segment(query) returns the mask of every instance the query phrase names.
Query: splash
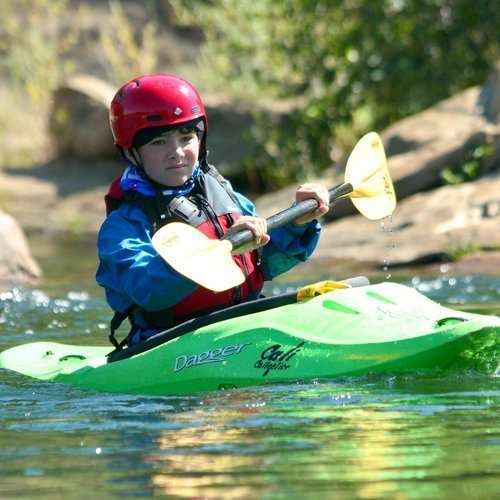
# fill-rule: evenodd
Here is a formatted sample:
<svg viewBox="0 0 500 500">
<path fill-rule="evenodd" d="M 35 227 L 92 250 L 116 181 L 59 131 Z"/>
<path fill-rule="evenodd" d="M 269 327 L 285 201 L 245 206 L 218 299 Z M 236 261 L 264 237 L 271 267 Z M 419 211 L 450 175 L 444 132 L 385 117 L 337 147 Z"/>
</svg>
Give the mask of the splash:
<svg viewBox="0 0 500 500">
<path fill-rule="evenodd" d="M 393 214 L 385 218 L 380 221 L 380 225 L 382 232 L 386 234 L 387 242 L 385 246 L 385 250 L 386 254 L 383 259 L 383 265 L 382 269 L 386 273 L 386 280 L 389 280 L 392 276 L 389 270 L 391 265 L 390 258 L 390 254 L 392 250 L 396 247 L 394 238 L 393 219 Z"/>
</svg>

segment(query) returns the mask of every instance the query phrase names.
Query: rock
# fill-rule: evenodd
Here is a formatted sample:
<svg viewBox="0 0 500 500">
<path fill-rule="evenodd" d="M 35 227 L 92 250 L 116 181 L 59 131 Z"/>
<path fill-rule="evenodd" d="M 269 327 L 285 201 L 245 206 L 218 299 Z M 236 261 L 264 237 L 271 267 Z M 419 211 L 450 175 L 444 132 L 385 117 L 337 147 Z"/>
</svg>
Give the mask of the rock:
<svg viewBox="0 0 500 500">
<path fill-rule="evenodd" d="M 78 75 L 71 78 L 55 91 L 53 105 L 49 121 L 49 130 L 58 155 L 86 160 L 95 159 L 118 158 L 118 152 L 114 146 L 108 118 L 109 106 L 115 92 L 114 88 L 106 82 L 88 75 Z M 210 153 L 210 162 L 214 163 L 223 174 L 238 177 L 241 173 L 241 164 L 244 157 L 250 153 L 249 146 L 243 138 L 253 122 L 252 111 L 212 96 L 206 96 L 205 103 L 209 124 L 208 146 Z"/>
<path fill-rule="evenodd" d="M 493 126 L 482 116 L 478 109 L 480 87 L 472 87 L 422 112 L 402 120 L 387 129 L 381 134 L 389 160 L 389 166 L 398 197 L 402 199 L 415 193 L 435 188 L 443 184 L 441 173 L 444 168 L 459 165 L 465 161 L 473 148 L 485 143 L 494 143 L 494 153 L 488 160 L 488 167 L 494 166 L 500 159 L 500 127 Z"/>
<path fill-rule="evenodd" d="M 444 184 L 440 173 L 446 168 L 463 164 L 475 147 L 486 143 L 492 146 L 492 154 L 484 160 L 483 171 L 494 170 L 500 163 L 500 127 L 489 123 L 482 114 L 479 105 L 480 87 L 472 87 L 417 114 L 399 121 L 387 129 L 381 134 L 388 158 L 389 169 L 394 183 L 397 196 L 399 200 L 420 192 L 436 188 Z M 295 186 L 291 186 L 277 192 L 266 194 L 257 200 L 258 212 L 267 216 L 284 208 L 283 202 L 292 198 Z M 340 201 L 325 219 L 329 221 L 334 220 L 356 213 L 352 204 L 346 201 Z M 330 187 L 344 179 L 335 177 L 333 168 L 320 180 Z M 342 173 L 347 159 L 337 165 L 336 170 Z"/>
<path fill-rule="evenodd" d="M 108 114 L 109 106 L 115 91 L 111 85 L 104 81 L 88 75 L 76 75 L 66 82 L 54 92 L 52 109 L 49 120 L 49 131 L 58 155 L 63 156 L 70 156 L 82 160 L 99 159 L 117 156 L 117 151 L 113 144 L 113 138 L 110 130 Z"/>
<path fill-rule="evenodd" d="M 40 165 L 35 168 L 12 172 L 0 172 L 0 198 L 2 205 L 21 225 L 26 233 L 50 236 L 58 233 L 89 234 L 96 233 L 105 216 L 104 193 L 111 182 L 123 168 L 122 161 L 99 160 L 93 161 L 90 168 L 89 163 L 68 158 L 64 158 Z"/>
<path fill-rule="evenodd" d="M 2 244 L 0 247 L 0 287 L 7 288 L 23 285 L 32 285 L 37 283 L 40 279 L 42 275 L 41 269 L 31 255 L 26 239 L 22 230 L 13 217 L 0 210 L 0 237 Z"/>
<path fill-rule="evenodd" d="M 48 220 L 50 208 L 57 204 L 58 196 L 58 192 L 57 185 L 49 180 L 42 179 L 35 175 L 33 171 L 25 170 L 22 175 L 18 174 L 14 175 L 4 172 L 0 172 L 0 197 L 3 207 L 7 208 L 9 213 L 21 224 L 25 231 L 29 232 L 36 228 L 47 228 L 49 225 Z"/>
<path fill-rule="evenodd" d="M 372 263 L 379 268 L 388 263 L 394 266 L 450 261 L 462 255 L 480 250 L 494 250 L 500 248 L 500 172 L 474 182 L 453 186 L 446 186 L 430 192 L 416 194 L 399 203 L 390 221 L 378 222 L 369 221 L 361 216 L 353 216 L 328 224 L 323 230 L 319 246 L 312 258 L 322 259 L 349 259 L 360 262 Z"/>
<path fill-rule="evenodd" d="M 243 159 L 250 154 L 250 145 L 244 140 L 245 135 L 250 129 L 254 121 L 251 111 L 208 95 L 204 100 L 209 125 L 208 138 L 209 161 L 215 165 L 223 174 L 233 179 L 237 179 L 241 175 Z"/>
<path fill-rule="evenodd" d="M 268 217 L 286 208 L 290 207 L 295 200 L 295 193 L 298 186 L 294 184 L 281 189 L 275 192 L 271 192 L 260 196 L 255 200 L 257 212 L 261 217 Z M 326 175 L 314 181 L 319 182 L 330 188 L 342 182 L 342 179 L 336 178 Z M 343 201 L 341 209 L 348 213 L 354 213 L 352 206 L 343 207 Z M 337 210 L 338 204 L 336 204 L 335 210 Z"/>
</svg>

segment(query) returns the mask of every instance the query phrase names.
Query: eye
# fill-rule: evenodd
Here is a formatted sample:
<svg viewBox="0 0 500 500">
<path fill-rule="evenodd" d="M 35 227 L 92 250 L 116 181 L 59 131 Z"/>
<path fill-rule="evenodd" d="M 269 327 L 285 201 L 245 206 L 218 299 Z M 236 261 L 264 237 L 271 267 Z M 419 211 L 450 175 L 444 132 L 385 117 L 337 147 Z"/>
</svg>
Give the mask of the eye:
<svg viewBox="0 0 500 500">
<path fill-rule="evenodd" d="M 185 143 L 188 143 L 195 139 L 196 136 L 197 135 L 192 132 L 190 132 L 181 135 L 180 140 Z"/>
<path fill-rule="evenodd" d="M 164 139 L 160 138 L 158 138 L 149 143 L 149 145 L 159 146 L 167 144 L 166 143 L 166 141 Z"/>
</svg>

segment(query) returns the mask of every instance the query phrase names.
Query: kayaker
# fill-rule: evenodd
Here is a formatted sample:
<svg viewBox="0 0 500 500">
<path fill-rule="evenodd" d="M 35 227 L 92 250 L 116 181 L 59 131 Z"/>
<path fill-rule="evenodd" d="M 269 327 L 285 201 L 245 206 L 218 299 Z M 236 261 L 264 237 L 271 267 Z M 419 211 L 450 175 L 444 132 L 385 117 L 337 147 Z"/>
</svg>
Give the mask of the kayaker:
<svg viewBox="0 0 500 500">
<path fill-rule="evenodd" d="M 97 282 L 105 289 L 107 302 L 115 312 L 111 325 L 111 341 L 118 347 L 137 344 L 158 332 L 188 319 L 218 309 L 256 298 L 260 295 L 264 281 L 270 280 L 308 258 L 318 243 L 320 228 L 317 218 L 328 212 L 328 191 L 323 185 L 311 183 L 304 184 L 296 190 L 296 202 L 313 197 L 320 203 L 316 212 L 284 227 L 267 232 L 266 220 L 257 216 L 253 202 L 233 189 L 231 185 L 207 160 L 207 137 L 208 123 L 204 105 L 196 88 L 185 79 L 169 74 L 153 74 L 135 78 L 122 86 L 111 101 L 110 122 L 115 144 L 128 164 L 123 173 L 111 185 L 106 197 L 109 212 L 99 231 L 98 240 L 99 265 L 96 276 Z M 205 289 L 174 271 L 158 254 L 152 246 L 151 238 L 155 231 L 166 223 L 179 220 L 191 224 L 211 238 L 221 238 L 224 234 L 247 228 L 255 234 L 255 244 L 244 253 L 233 257 L 246 275 L 246 282 L 234 289 L 218 293 Z M 113 334 L 127 316 L 132 326 L 129 336 L 119 345 Z"/>
</svg>

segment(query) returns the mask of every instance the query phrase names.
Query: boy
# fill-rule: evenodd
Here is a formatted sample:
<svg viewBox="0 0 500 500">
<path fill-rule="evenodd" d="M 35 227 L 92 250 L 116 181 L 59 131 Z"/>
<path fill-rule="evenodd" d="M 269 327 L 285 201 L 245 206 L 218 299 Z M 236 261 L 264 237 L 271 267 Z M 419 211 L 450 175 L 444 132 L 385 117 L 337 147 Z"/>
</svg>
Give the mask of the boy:
<svg viewBox="0 0 500 500">
<path fill-rule="evenodd" d="M 256 216 L 254 203 L 232 189 L 231 185 L 207 161 L 207 119 L 203 103 L 195 87 L 184 79 L 169 74 L 152 74 L 131 80 L 119 89 L 111 103 L 110 122 L 116 145 L 129 163 L 124 173 L 107 196 L 107 201 L 113 201 L 115 205 L 100 228 L 98 239 L 99 266 L 96 277 L 98 283 L 105 288 L 107 301 L 115 313 L 111 326 L 111 339 L 115 346 L 120 347 L 114 338 L 114 331 L 127 316 L 133 326 L 125 343 L 133 346 L 160 331 L 196 316 L 258 297 L 264 282 L 306 260 L 315 248 L 321 227 L 315 219 L 328 211 L 328 192 L 324 186 L 307 183 L 296 190 L 296 202 L 312 197 L 318 200 L 319 206 L 315 212 L 294 223 L 267 233 L 266 220 Z M 243 229 L 250 229 L 255 235 L 254 246 L 244 253 L 233 257 L 246 276 L 246 283 L 225 292 L 216 293 L 203 288 L 174 271 L 157 253 L 151 244 L 151 237 L 157 229 L 167 223 L 180 220 L 192 225 L 213 239 Z"/>
</svg>

